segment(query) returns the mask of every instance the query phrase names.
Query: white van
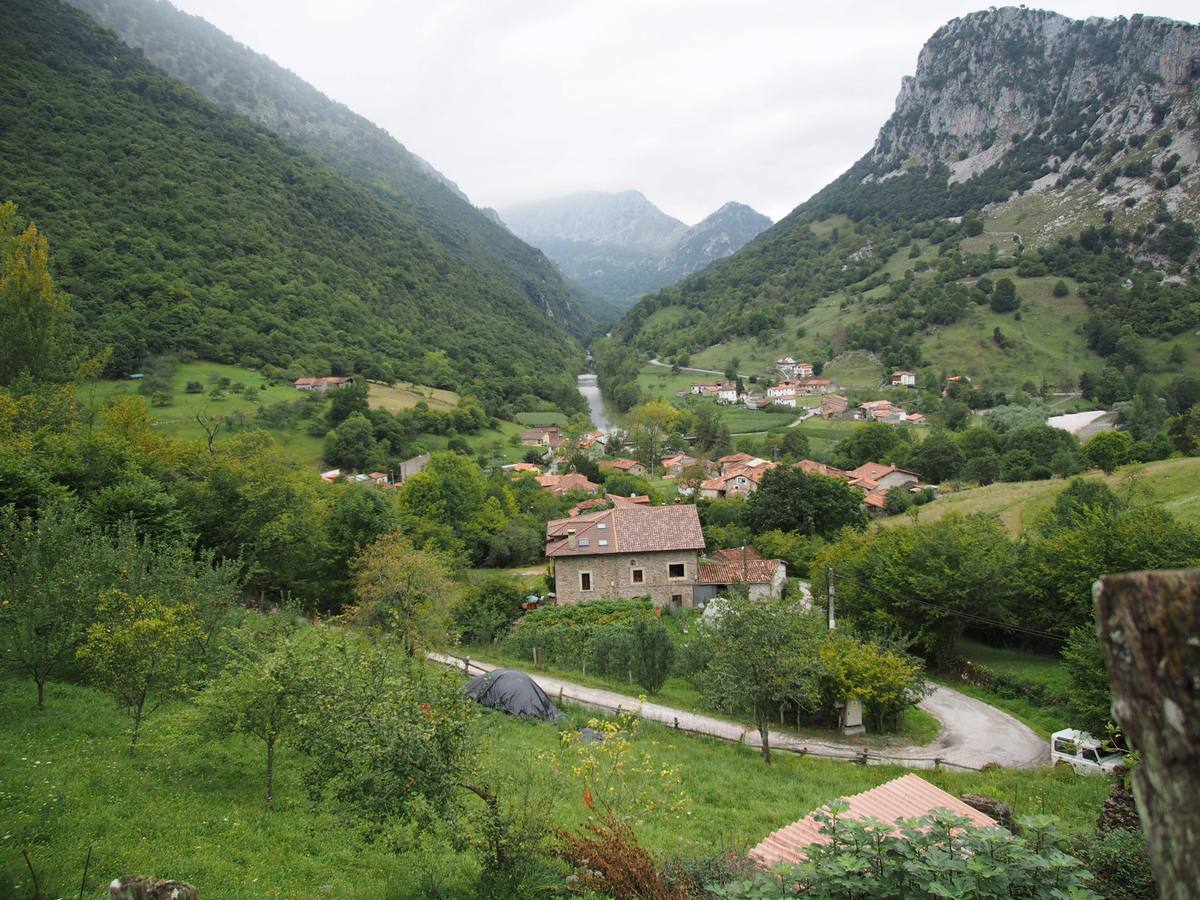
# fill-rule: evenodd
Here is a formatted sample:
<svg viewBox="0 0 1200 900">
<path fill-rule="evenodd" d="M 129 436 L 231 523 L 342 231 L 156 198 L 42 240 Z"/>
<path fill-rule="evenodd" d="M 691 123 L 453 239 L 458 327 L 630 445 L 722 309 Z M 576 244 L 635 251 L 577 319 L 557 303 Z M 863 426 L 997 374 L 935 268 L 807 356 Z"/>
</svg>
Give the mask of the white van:
<svg viewBox="0 0 1200 900">
<path fill-rule="evenodd" d="M 1051 738 L 1051 765 L 1064 764 L 1071 765 L 1078 774 L 1105 774 L 1113 772 L 1116 767 L 1124 763 L 1124 754 L 1120 752 L 1107 752 L 1100 741 L 1087 732 L 1071 729 L 1066 729 L 1054 733 Z"/>
</svg>

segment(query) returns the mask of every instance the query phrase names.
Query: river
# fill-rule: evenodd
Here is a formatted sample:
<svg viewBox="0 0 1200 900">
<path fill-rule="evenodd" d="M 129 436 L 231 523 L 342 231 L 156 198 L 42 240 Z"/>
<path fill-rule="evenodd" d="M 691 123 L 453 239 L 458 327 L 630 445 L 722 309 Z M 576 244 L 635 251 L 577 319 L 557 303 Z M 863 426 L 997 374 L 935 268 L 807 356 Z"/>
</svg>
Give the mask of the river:
<svg viewBox="0 0 1200 900">
<path fill-rule="evenodd" d="M 592 373 L 584 373 L 577 376 L 577 386 L 579 391 L 588 403 L 590 417 L 597 429 L 608 433 L 614 427 L 597 383 L 597 376 Z"/>
</svg>

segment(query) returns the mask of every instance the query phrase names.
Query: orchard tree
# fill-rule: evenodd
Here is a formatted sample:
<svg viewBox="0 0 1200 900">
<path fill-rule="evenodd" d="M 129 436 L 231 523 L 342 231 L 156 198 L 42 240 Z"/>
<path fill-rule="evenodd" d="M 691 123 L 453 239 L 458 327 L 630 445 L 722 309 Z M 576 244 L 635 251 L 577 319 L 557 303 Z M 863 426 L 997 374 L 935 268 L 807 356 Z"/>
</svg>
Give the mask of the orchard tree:
<svg viewBox="0 0 1200 900">
<path fill-rule="evenodd" d="M 446 815 L 453 809 L 452 794 L 471 764 L 471 724 L 476 715 L 474 704 L 464 696 L 456 674 L 397 654 L 353 632 L 311 628 L 300 637 L 295 659 L 298 695 L 304 699 L 295 709 L 296 745 L 306 756 L 305 784 L 312 799 L 329 798 L 378 829 L 410 813 L 412 802 L 420 798 L 427 801 L 426 809 Z"/>
<path fill-rule="evenodd" d="M 299 676 L 297 661 L 302 651 L 299 642 L 270 634 L 272 645 L 265 652 L 261 646 L 253 647 L 212 682 L 199 698 L 199 710 L 208 729 L 220 733 L 236 732 L 260 739 L 265 747 L 265 791 L 267 809 L 274 810 L 274 764 L 277 744 L 293 730 L 303 682 Z"/>
<path fill-rule="evenodd" d="M 752 713 L 759 735 L 764 764 L 770 764 L 769 729 L 772 711 L 785 703 L 801 708 L 814 708 L 817 701 L 817 647 L 822 633 L 820 617 L 808 614 L 793 601 L 777 598 L 751 601 L 743 590 L 734 592 L 724 603 L 716 623 L 703 638 L 710 654 L 704 671 L 701 690 L 707 702 L 717 709 L 744 710 Z"/>
<path fill-rule="evenodd" d="M 394 638 L 409 657 L 417 655 L 418 651 L 434 644 L 445 636 L 457 595 L 449 561 L 435 552 L 416 549 L 407 538 L 393 532 L 381 537 L 368 546 L 356 560 L 355 593 L 357 602 L 347 613 L 348 621 L 372 627 Z"/>
<path fill-rule="evenodd" d="M 47 509 L 39 518 L 20 517 L 12 506 L 0 508 L 0 664 L 17 676 L 32 678 L 36 686 L 38 709 L 44 708 L 45 684 L 74 655 L 93 614 L 102 584 L 104 537 L 90 526 L 73 506 L 62 504 Z"/>
<path fill-rule="evenodd" d="M 130 751 L 136 747 L 143 720 L 169 699 L 186 692 L 192 672 L 189 662 L 201 644 L 202 627 L 194 611 L 189 605 L 170 605 L 155 597 L 132 596 L 120 590 L 107 590 L 101 597 L 96 620 L 87 630 L 87 637 L 76 653 L 101 687 L 113 696 L 119 705 L 132 719 Z"/>
</svg>

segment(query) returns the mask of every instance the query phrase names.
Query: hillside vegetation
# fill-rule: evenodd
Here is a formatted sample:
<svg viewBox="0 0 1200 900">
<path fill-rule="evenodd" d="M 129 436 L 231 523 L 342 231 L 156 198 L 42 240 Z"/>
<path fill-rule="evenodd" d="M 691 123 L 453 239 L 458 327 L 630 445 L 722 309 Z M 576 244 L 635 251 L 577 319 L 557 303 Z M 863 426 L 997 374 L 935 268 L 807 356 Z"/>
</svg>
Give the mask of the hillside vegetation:
<svg viewBox="0 0 1200 900">
<path fill-rule="evenodd" d="M 897 368 L 940 374 L 966 373 L 986 389 L 1010 391 L 1030 381 L 1069 391 L 1111 367 L 1131 389 L 1144 371 L 1196 372 L 1200 295 L 1195 276 L 1200 178 L 1195 56 L 1200 39 L 1196 27 L 1147 17 L 1083 22 L 1036 10 L 1003 9 L 971 14 L 944 26 L 926 45 L 873 149 L 844 174 L 737 253 L 639 303 L 613 331 L 614 342 L 631 352 L 718 369 L 764 372 L 779 354 L 829 363 L 852 351 L 873 354 L 876 379 Z M 1011 281 L 1013 292 L 994 296 L 993 286 Z"/>
<path fill-rule="evenodd" d="M 268 365 L 299 374 L 358 371 L 387 381 L 396 378 L 472 393 L 495 412 L 510 401 L 539 396 L 573 409 L 582 405 L 572 379 L 583 358 L 561 326 L 503 278 L 473 267 L 431 239 L 412 213 L 375 196 L 248 120 L 223 111 L 156 69 L 78 11 L 54 0 L 20 0 L 7 6 L 0 66 L 0 198 L 16 201 L 22 214 L 36 221 L 56 245 L 59 284 L 73 296 L 81 327 L 93 347 L 112 346 L 109 373 L 136 372 L 145 356 L 183 350 L 252 368 Z"/>
<path fill-rule="evenodd" d="M 73 4 L 113 31 L 129 46 L 142 50 L 148 60 L 219 106 L 256 121 L 365 188 L 382 201 L 419 223 L 427 239 L 474 270 L 504 281 L 578 337 L 592 327 L 583 297 L 576 296 L 544 254 L 525 244 L 481 210 L 476 209 L 451 181 L 376 125 L 329 98 L 291 72 L 241 44 L 202 19 L 155 0 L 72 0 Z"/>
<path fill-rule="evenodd" d="M 1067 482 L 1059 480 L 992 484 L 950 493 L 920 508 L 918 522 L 935 522 L 952 512 L 997 514 L 1011 533 L 1019 534 L 1033 526 L 1041 515 L 1051 509 L 1058 494 L 1067 487 Z M 1160 507 L 1182 521 L 1200 524 L 1200 457 L 1151 462 L 1123 467 L 1109 476 L 1095 470 L 1078 477 L 1105 483 L 1117 493 L 1130 493 L 1141 502 Z M 879 520 L 882 525 L 905 524 L 913 520 L 907 515 L 896 515 Z"/>
</svg>

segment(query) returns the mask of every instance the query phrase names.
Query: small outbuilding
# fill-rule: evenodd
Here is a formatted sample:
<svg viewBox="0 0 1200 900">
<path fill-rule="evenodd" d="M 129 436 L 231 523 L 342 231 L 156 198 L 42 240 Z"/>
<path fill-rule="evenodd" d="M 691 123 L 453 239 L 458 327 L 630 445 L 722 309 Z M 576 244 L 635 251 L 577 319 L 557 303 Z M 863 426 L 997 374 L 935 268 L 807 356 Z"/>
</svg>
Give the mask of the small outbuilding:
<svg viewBox="0 0 1200 900">
<path fill-rule="evenodd" d="M 557 721 L 561 714 L 548 696 L 527 673 L 512 669 L 495 669 L 471 680 L 465 688 L 465 694 L 483 705 L 512 715 L 535 718 L 545 721 Z"/>
</svg>

